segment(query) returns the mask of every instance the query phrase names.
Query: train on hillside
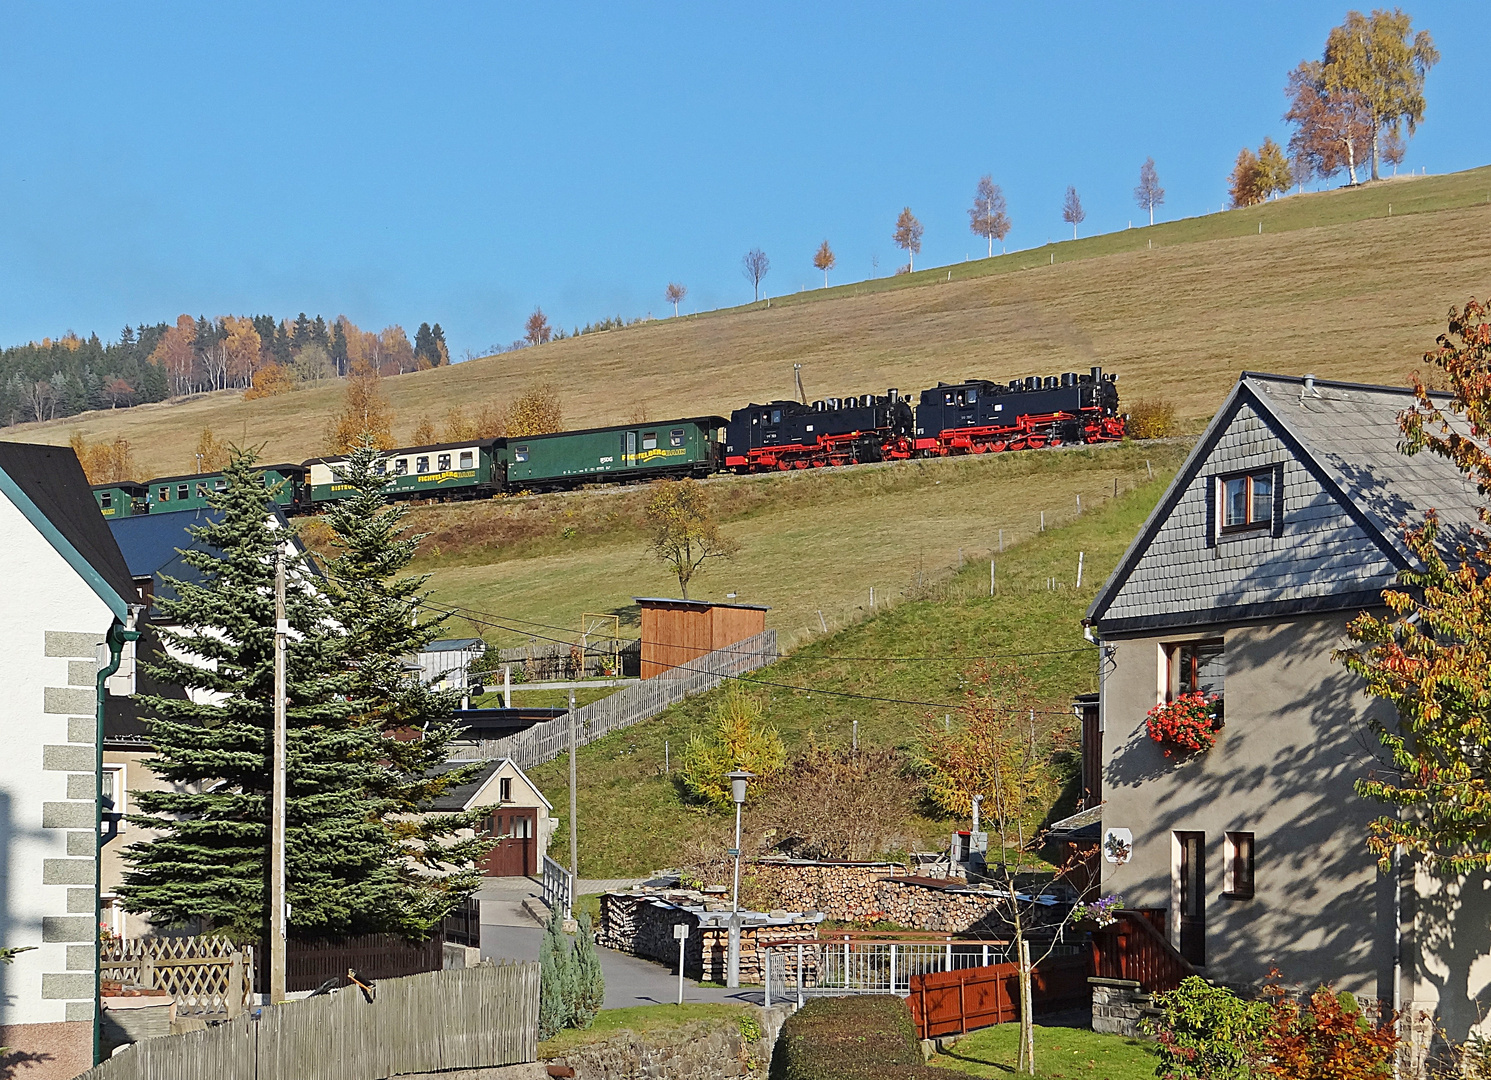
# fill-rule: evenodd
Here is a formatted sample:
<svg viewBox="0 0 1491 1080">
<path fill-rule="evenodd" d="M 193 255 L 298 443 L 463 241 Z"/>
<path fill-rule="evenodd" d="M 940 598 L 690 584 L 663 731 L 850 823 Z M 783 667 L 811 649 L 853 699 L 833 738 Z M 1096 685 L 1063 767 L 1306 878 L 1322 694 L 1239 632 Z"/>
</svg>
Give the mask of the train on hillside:
<svg viewBox="0 0 1491 1080">
<path fill-rule="evenodd" d="M 1089 373 L 1018 379 L 1003 383 L 977 379 L 922 390 L 914 402 L 898 390 L 808 402 L 779 400 L 737 408 L 729 417 L 705 416 L 543 434 L 406 447 L 389 451 L 381 465 L 388 475 L 387 494 L 396 499 L 452 500 L 567 489 L 592 484 L 707 476 L 718 472 L 761 473 L 1120 440 L 1126 431 L 1114 375 L 1094 366 Z M 226 486 L 222 472 L 96 485 L 92 490 L 106 518 L 206 508 L 211 493 Z M 317 457 L 301 463 L 264 466 L 264 479 L 276 506 L 287 514 L 312 512 L 347 493 L 338 471 L 345 457 Z"/>
</svg>

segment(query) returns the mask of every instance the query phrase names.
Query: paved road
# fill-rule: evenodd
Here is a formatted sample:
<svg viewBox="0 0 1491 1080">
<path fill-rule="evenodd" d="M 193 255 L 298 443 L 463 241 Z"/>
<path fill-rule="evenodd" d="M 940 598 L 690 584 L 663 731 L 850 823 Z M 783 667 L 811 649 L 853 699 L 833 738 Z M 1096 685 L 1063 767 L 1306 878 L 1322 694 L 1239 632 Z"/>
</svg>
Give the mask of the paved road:
<svg viewBox="0 0 1491 1080">
<path fill-rule="evenodd" d="M 481 957 L 485 958 L 537 961 L 542 931 L 521 907 L 524 898 L 541 894 L 540 884 L 528 878 L 491 878 L 477 894 L 481 907 Z M 678 991 L 677 970 L 605 948 L 598 948 L 606 989 L 604 1008 L 677 1002 Z M 685 1002 L 721 1002 L 740 1001 L 761 1004 L 764 995 L 759 988 L 733 990 L 717 987 L 700 987 L 695 981 L 685 979 Z M 591 882 L 579 881 L 581 895 L 624 886 L 632 882 Z"/>
</svg>

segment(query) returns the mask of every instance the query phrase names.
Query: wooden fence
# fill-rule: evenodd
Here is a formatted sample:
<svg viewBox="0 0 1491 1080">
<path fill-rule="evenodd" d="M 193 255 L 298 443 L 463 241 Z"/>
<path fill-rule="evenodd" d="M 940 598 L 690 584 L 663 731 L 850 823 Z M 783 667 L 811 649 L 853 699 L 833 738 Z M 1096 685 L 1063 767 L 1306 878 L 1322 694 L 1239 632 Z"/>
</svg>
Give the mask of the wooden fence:
<svg viewBox="0 0 1491 1080">
<path fill-rule="evenodd" d="M 349 985 L 348 968 L 355 969 L 368 978 L 377 980 L 410 976 L 420 973 L 441 971 L 443 964 L 443 939 L 438 933 L 423 942 L 411 942 L 397 935 L 376 934 L 329 942 L 291 940 L 287 943 L 286 990 L 291 993 L 316 989 L 331 979 L 338 987 Z M 267 992 L 267 965 L 262 965 L 258 973 L 256 988 L 261 994 Z"/>
<path fill-rule="evenodd" d="M 1185 977 L 1198 972 L 1170 943 L 1163 931 L 1165 912 L 1154 910 L 1126 910 L 1115 911 L 1116 923 L 1092 933 L 1092 947 L 1095 973 L 1097 977 L 1137 981 L 1144 991 L 1152 993 L 1174 990 Z"/>
<path fill-rule="evenodd" d="M 237 1017 L 245 1008 L 255 975 L 253 948 L 240 948 L 223 937 L 162 937 L 106 940 L 101 947 L 101 978 L 107 989 L 109 983 L 167 993 L 174 999 L 176 1015 L 181 1018 L 218 1019 Z"/>
<path fill-rule="evenodd" d="M 981 967 L 965 968 L 912 976 L 907 1001 L 920 1038 L 926 1039 L 1012 1021 L 1019 1018 L 1019 965 L 1007 963 Z M 1036 1014 L 1083 1006 L 1091 990 L 1087 981 L 1089 962 L 1087 956 L 1052 957 L 1035 965 L 1032 971 L 1033 1010 Z"/>
<path fill-rule="evenodd" d="M 568 750 L 570 722 L 576 725 L 576 745 L 585 745 L 609 733 L 647 720 L 687 697 L 713 688 L 726 678 L 754 670 L 777 659 L 777 638 L 775 630 L 770 630 L 702 656 L 668 675 L 646 680 L 576 710 L 572 714 L 541 722 L 522 732 L 494 740 L 482 740 L 476 744 L 476 756 L 483 759 L 510 758 L 526 769 L 557 757 Z"/>
<path fill-rule="evenodd" d="M 196 1032 L 141 1041 L 75 1080 L 378 1080 L 400 1074 L 484 1068 L 536 1060 L 540 966 L 524 963 L 436 972 L 378 983 L 375 999 L 369 1003 L 355 989 L 262 1009 L 258 1020 L 247 1015 Z"/>
</svg>

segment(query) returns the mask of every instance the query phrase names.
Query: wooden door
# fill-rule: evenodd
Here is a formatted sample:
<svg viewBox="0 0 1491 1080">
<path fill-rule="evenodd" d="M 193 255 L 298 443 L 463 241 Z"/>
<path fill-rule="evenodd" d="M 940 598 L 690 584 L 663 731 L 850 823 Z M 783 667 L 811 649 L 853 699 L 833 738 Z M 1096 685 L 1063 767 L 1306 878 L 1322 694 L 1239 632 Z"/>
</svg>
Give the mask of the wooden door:
<svg viewBox="0 0 1491 1080">
<path fill-rule="evenodd" d="M 1180 951 L 1184 958 L 1197 967 L 1204 967 L 1206 962 L 1205 941 L 1205 834 L 1200 832 L 1180 832 L 1176 834 L 1179 844 L 1179 923 Z"/>
<path fill-rule="evenodd" d="M 482 861 L 482 871 L 487 876 L 509 877 L 537 874 L 537 849 L 536 836 L 537 810 L 530 808 L 507 807 L 494 809 L 488 816 L 485 828 L 487 834 L 499 839 Z"/>
</svg>

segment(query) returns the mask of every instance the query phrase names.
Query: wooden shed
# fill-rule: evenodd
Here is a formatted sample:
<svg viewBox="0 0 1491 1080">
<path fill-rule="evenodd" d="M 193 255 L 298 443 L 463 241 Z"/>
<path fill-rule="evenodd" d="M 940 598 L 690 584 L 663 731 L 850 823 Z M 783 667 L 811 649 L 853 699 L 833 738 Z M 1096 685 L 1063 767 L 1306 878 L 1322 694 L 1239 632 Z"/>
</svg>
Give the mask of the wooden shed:
<svg viewBox="0 0 1491 1080">
<path fill-rule="evenodd" d="M 641 609 L 641 679 L 669 675 L 708 653 L 764 632 L 767 606 L 656 598 L 635 597 Z"/>
</svg>

